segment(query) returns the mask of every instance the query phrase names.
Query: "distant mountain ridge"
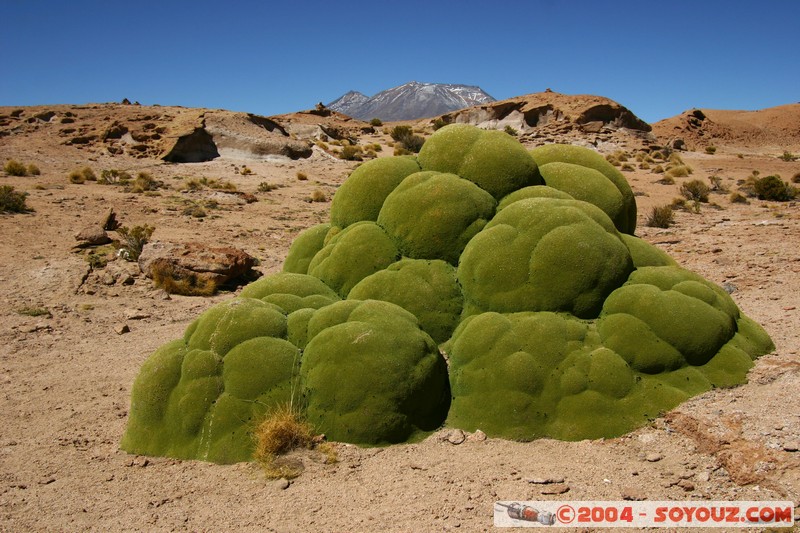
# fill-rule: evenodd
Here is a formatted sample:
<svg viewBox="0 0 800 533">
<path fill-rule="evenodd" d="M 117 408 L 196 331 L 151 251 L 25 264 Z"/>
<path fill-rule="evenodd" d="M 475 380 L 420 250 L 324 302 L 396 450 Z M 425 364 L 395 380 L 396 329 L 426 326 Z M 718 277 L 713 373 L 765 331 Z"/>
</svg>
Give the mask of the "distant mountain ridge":
<svg viewBox="0 0 800 533">
<path fill-rule="evenodd" d="M 327 107 L 357 119 L 366 121 L 376 118 L 386 121 L 413 120 L 432 117 L 476 105 L 494 102 L 494 98 L 477 86 L 453 84 L 424 83 L 413 81 L 403 85 L 380 92 L 370 98 L 358 91 L 351 91 L 330 103 Z"/>
</svg>

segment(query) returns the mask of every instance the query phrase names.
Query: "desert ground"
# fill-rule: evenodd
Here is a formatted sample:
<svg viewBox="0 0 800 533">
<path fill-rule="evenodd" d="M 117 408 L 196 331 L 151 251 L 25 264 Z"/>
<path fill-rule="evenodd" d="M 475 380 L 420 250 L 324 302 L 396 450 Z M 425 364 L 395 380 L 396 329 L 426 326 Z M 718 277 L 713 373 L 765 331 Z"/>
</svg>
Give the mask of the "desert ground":
<svg viewBox="0 0 800 533">
<path fill-rule="evenodd" d="M 638 168 L 625 174 L 638 198 L 638 235 L 671 254 L 680 264 L 729 289 L 740 309 L 767 329 L 777 348 L 757 361 L 745 386 L 704 393 L 628 435 L 612 439 L 572 442 L 545 439 L 524 443 L 467 435 L 464 440 L 443 430 L 418 443 L 374 449 L 334 443 L 339 461 L 328 465 L 312 452 L 299 452 L 305 471 L 290 482 L 268 480 L 255 462 L 227 465 L 130 455 L 118 448 L 126 424 L 132 383 L 143 361 L 159 346 L 177 337 L 206 308 L 236 296 L 228 290 L 211 297 L 169 296 L 140 273 L 137 265 L 119 258 L 92 270 L 84 250 L 75 250 L 75 232 L 102 219 L 111 207 L 124 226 L 148 224 L 156 228 L 152 240 L 237 247 L 258 258 L 262 274 L 278 272 L 291 242 L 303 229 L 326 220 L 332 195 L 357 163 L 338 159 L 317 148 L 308 159 L 220 157 L 203 163 L 168 163 L 151 156 L 112 155 L 100 146 L 65 144 L 55 133 L 23 128 L 0 138 L 0 160 L 14 159 L 39 166 L 40 176 L 0 176 L 0 183 L 28 193 L 29 213 L 0 215 L 0 531 L 395 531 L 492 531 L 493 503 L 499 500 L 792 500 L 800 517 L 800 226 L 797 203 L 750 200 L 748 204 L 730 202 L 729 193 L 755 169 L 763 176 L 778 173 L 787 181 L 800 171 L 800 163 L 777 158 L 784 149 L 800 151 L 800 146 L 717 142 L 714 155 L 700 149 L 679 152 L 695 172 L 669 186 L 657 182 L 660 176 Z M 644 224 L 651 208 L 678 198 L 681 182 L 720 175 L 725 192 L 714 192 L 698 212 L 676 211 L 674 226 L 664 230 Z M 87 165 L 97 173 L 112 168 L 147 172 L 166 185 L 149 195 L 91 181 L 72 184 L 66 175 Z M 182 184 L 201 177 L 228 181 L 258 200 L 247 204 L 239 196 L 208 189 L 186 191 Z M 360 136 L 360 142 L 382 144 L 380 155 L 390 155 L 389 137 L 380 130 Z M 187 206 L 205 202 L 207 217 L 184 215 Z M 278 187 L 268 191 L 258 189 L 263 181 Z M 308 201 L 319 190 L 325 201 Z"/>
</svg>

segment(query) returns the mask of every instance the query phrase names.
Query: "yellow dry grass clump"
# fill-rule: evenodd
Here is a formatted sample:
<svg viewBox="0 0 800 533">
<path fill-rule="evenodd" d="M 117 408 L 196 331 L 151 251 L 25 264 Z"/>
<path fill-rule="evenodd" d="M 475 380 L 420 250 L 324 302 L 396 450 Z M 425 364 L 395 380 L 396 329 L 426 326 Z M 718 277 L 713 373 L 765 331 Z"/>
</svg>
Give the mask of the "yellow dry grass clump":
<svg viewBox="0 0 800 533">
<path fill-rule="evenodd" d="M 278 457 L 298 448 L 311 448 L 314 441 L 314 435 L 311 426 L 291 404 L 286 404 L 277 407 L 269 413 L 255 429 L 253 435 L 255 443 L 254 458 L 262 467 L 267 477 L 271 479 L 285 478 L 290 479 L 297 477 L 303 471 L 302 464 L 295 462 L 282 460 Z"/>
</svg>

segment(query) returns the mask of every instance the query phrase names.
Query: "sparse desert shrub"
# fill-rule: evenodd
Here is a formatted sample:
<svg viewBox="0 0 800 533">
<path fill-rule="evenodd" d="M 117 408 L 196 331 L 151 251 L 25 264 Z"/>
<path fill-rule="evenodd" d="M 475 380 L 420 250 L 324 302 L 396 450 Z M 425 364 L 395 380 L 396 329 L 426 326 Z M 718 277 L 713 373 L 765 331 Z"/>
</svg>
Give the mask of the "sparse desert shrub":
<svg viewBox="0 0 800 533">
<path fill-rule="evenodd" d="M 791 181 L 796 184 L 799 183 L 800 183 L 800 172 L 794 174 Z"/>
<path fill-rule="evenodd" d="M 700 180 L 692 180 L 681 185 L 680 192 L 687 200 L 698 202 L 708 202 L 708 198 L 710 191 L 710 187 Z"/>
<path fill-rule="evenodd" d="M 23 177 L 27 175 L 27 169 L 24 164 L 17 161 L 13 159 L 9 159 L 4 166 L 4 170 L 8 175 L 13 176 Z"/>
<path fill-rule="evenodd" d="M 425 142 L 424 138 L 415 134 L 410 126 L 404 125 L 396 125 L 391 131 L 390 135 L 396 142 L 400 144 L 402 148 L 412 153 L 418 153 Z"/>
<path fill-rule="evenodd" d="M 678 153 L 673 152 L 668 156 L 667 161 L 672 165 L 676 166 L 685 165 L 684 161 Z"/>
<path fill-rule="evenodd" d="M 195 203 L 192 203 L 186 207 L 182 211 L 182 215 L 189 216 L 195 218 L 205 218 L 207 215 L 207 213 L 203 206 Z"/>
<path fill-rule="evenodd" d="M 29 306 L 20 308 L 14 310 L 18 314 L 31 317 L 39 317 L 44 316 L 51 317 L 52 315 L 48 309 L 44 307 L 34 307 Z"/>
<path fill-rule="evenodd" d="M 362 151 L 361 147 L 357 146 L 349 145 L 344 145 L 339 154 L 339 158 L 344 160 L 351 161 L 359 161 L 363 160 L 362 155 Z"/>
<path fill-rule="evenodd" d="M 673 177 L 669 175 L 665 175 L 665 176 L 655 182 L 664 185 L 674 185 L 675 181 Z"/>
<path fill-rule="evenodd" d="M 253 174 L 253 170 L 246 166 L 243 166 L 240 171 L 240 174 L 243 175 L 249 175 Z"/>
<path fill-rule="evenodd" d="M 27 166 L 27 174 L 31 176 L 37 176 L 41 174 L 41 172 L 39 168 L 36 164 L 32 163 Z"/>
<path fill-rule="evenodd" d="M 665 205 L 663 206 L 654 206 L 646 221 L 647 227 L 668 228 L 674 223 L 674 215 L 672 205 Z"/>
<path fill-rule="evenodd" d="M 730 194 L 729 201 L 732 203 L 739 203 L 748 204 L 749 202 L 745 196 L 737 192 L 734 192 Z"/>
<path fill-rule="evenodd" d="M 148 172 L 140 172 L 132 183 L 131 188 L 131 192 L 140 193 L 157 190 L 161 185 L 161 183 L 153 178 Z"/>
<path fill-rule="evenodd" d="M 98 181 L 99 184 L 110 185 L 119 185 L 123 186 L 128 185 L 133 178 L 129 173 L 123 170 L 113 169 L 102 170 L 100 179 Z"/>
<path fill-rule="evenodd" d="M 654 173 L 659 174 L 663 174 L 665 171 L 663 166 L 659 164 L 652 168 L 651 172 Z"/>
<path fill-rule="evenodd" d="M 754 184 L 754 191 L 759 200 L 784 201 L 788 201 L 794 199 L 797 194 L 797 190 L 786 183 L 777 175 L 771 175 L 756 180 Z"/>
<path fill-rule="evenodd" d="M 88 181 L 97 181 L 97 177 L 93 170 L 89 167 L 83 167 L 82 169 L 74 170 L 69 173 L 68 178 L 69 182 L 75 184 L 82 184 Z"/>
<path fill-rule="evenodd" d="M 630 188 L 617 169 L 589 148 L 549 146 L 529 152 L 515 139 L 499 131 L 483 131 L 467 125 L 451 125 L 434 132 L 417 157 L 383 158 L 360 165 L 335 193 L 330 221 L 304 231 L 292 244 L 282 273 L 267 276 L 243 289 L 240 296 L 207 310 L 176 340 L 159 348 L 144 364 L 132 390 L 128 425 L 120 447 L 131 453 L 199 459 L 227 463 L 253 458 L 252 429 L 275 405 L 294 404 L 314 429 L 333 440 L 366 445 L 382 445 L 418 439 L 443 425 L 523 441 L 544 437 L 572 440 L 620 436 L 696 394 L 743 383 L 755 358 L 775 348 L 765 331 L 741 313 L 725 290 L 678 266 L 664 252 L 634 236 L 636 206 L 614 207 Z M 592 179 L 594 192 L 583 191 L 578 174 Z M 618 223 L 607 212 L 623 212 Z M 446 249 L 447 259 L 429 255 Z M 585 201 L 569 197 L 585 193 Z"/>
<path fill-rule="evenodd" d="M 616 167 L 616 166 L 620 166 L 620 162 L 618 158 L 613 154 L 609 154 L 605 156 L 605 159 L 611 164 Z"/>
<path fill-rule="evenodd" d="M 68 175 L 68 179 L 70 183 L 77 184 L 83 184 L 86 180 L 83 174 L 78 170 L 72 170 Z"/>
<path fill-rule="evenodd" d="M 296 174 L 296 179 L 299 181 L 304 181 L 308 180 L 308 175 L 305 173 L 301 171 L 298 171 Z"/>
<path fill-rule="evenodd" d="M 668 169 L 665 173 L 665 175 L 673 177 L 687 177 L 691 172 L 691 168 L 685 165 L 679 165 Z"/>
<path fill-rule="evenodd" d="M 128 261 L 137 261 L 141 253 L 144 246 L 149 240 L 156 229 L 152 226 L 147 225 L 141 226 L 136 226 L 129 228 L 123 226 L 115 229 L 122 239 L 121 251 L 122 250 L 121 256 Z"/>
<path fill-rule="evenodd" d="M 503 131 L 508 134 L 515 137 L 518 135 L 518 131 L 510 125 L 506 125 Z"/>
<path fill-rule="evenodd" d="M 711 145 L 710 145 L 705 148 L 706 155 L 707 154 L 712 155 L 716 153 L 717 149 L 715 146 Z"/>
<path fill-rule="evenodd" d="M 787 151 L 783 151 L 785 152 L 778 158 L 780 159 L 787 162 L 791 162 L 797 160 L 798 158 L 799 157 Z"/>
<path fill-rule="evenodd" d="M 289 463 L 282 463 L 277 460 L 278 456 L 299 448 L 311 448 L 314 438 L 314 434 L 310 425 L 304 418 L 299 409 L 295 408 L 290 404 L 282 404 L 267 413 L 263 420 L 257 424 L 253 433 L 253 437 L 255 444 L 253 454 L 255 460 L 264 470 L 267 477 L 271 479 L 285 478 L 290 479 L 297 477 L 302 470 Z"/>
<path fill-rule="evenodd" d="M 226 180 L 203 177 L 199 178 L 192 178 L 186 181 L 185 186 L 187 190 L 194 191 L 200 190 L 204 188 L 207 188 L 215 190 L 232 191 L 238 190 L 237 189 L 236 185 Z"/>
<path fill-rule="evenodd" d="M 270 192 L 279 188 L 279 186 L 265 181 L 258 184 L 258 191 L 261 192 L 266 193 Z"/>
<path fill-rule="evenodd" d="M 169 294 L 176 294 L 186 296 L 210 296 L 216 293 L 218 288 L 213 279 L 207 277 L 203 277 L 192 271 L 176 269 L 171 263 L 165 260 L 157 259 L 151 264 L 151 273 L 154 286 L 163 290 Z"/>
<path fill-rule="evenodd" d="M 641 170 L 648 170 L 651 168 L 649 164 L 645 161 L 644 161 L 640 163 L 639 168 Z"/>
<path fill-rule="evenodd" d="M 441 118 L 437 118 L 433 120 L 432 124 L 434 131 L 435 131 L 449 124 L 443 119 Z"/>
<path fill-rule="evenodd" d="M 0 213 L 23 213 L 31 211 L 26 204 L 27 193 L 23 192 L 15 191 L 13 186 L 3 185 L 0 188 Z"/>
<path fill-rule="evenodd" d="M 327 201 L 327 196 L 323 191 L 319 189 L 315 189 L 310 196 L 310 197 L 311 202 L 323 202 Z"/>
<path fill-rule="evenodd" d="M 630 172 L 634 171 L 635 169 L 632 164 L 626 163 L 620 167 L 620 170 Z"/>
<path fill-rule="evenodd" d="M 381 127 L 383 124 L 382 120 L 376 117 L 377 118 L 372 118 L 370 121 L 370 125 L 374 127 Z"/>
</svg>

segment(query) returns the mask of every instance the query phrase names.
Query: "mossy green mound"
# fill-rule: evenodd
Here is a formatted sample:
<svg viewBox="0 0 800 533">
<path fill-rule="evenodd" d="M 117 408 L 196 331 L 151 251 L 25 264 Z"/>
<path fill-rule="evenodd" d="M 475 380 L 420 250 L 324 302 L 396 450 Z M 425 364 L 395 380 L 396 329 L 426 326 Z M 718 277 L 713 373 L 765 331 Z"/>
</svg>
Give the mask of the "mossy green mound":
<svg viewBox="0 0 800 533">
<path fill-rule="evenodd" d="M 479 232 L 494 215 L 496 202 L 492 196 L 471 182 L 454 175 L 430 171 L 423 171 L 408 176 L 388 195 L 378 217 L 378 222 L 396 241 L 403 255 L 415 259 L 440 259 L 456 265 L 465 245 Z"/>
<path fill-rule="evenodd" d="M 314 256 L 309 265 L 308 273 L 320 279 L 344 298 L 355 285 L 364 278 L 385 268 L 399 259 L 400 254 L 394 242 L 381 227 L 374 223 L 365 221 L 352 224 L 337 234 Z"/>
<path fill-rule="evenodd" d="M 249 460 L 252 447 L 250 429 L 276 405 L 291 402 L 328 438 L 371 446 L 413 440 L 443 425 L 522 441 L 542 437 L 577 439 L 617 436 L 634 429 L 690 397 L 713 388 L 743 384 L 755 358 L 775 348 L 765 330 L 742 314 L 724 290 L 679 266 L 663 251 L 633 235 L 637 206 L 623 175 L 592 150 L 562 145 L 538 148 L 529 153 L 511 136 L 457 124 L 440 129 L 426 143 L 418 157 L 383 158 L 360 166 L 335 194 L 330 221 L 302 232 L 292 245 L 282 271 L 248 285 L 238 298 L 210 309 L 187 328 L 184 337 L 163 346 L 144 363 L 133 387 L 130 415 L 122 446 L 127 452 L 226 462 Z"/>
<path fill-rule="evenodd" d="M 416 319 L 412 314 L 389 302 L 348 300 L 334 304 L 315 313 L 309 324 L 309 341 L 305 348 L 301 373 L 307 417 L 317 430 L 334 440 L 364 444 L 379 444 L 404 442 L 420 431 L 430 431 L 442 425 L 450 402 L 446 364 L 433 340 L 419 329 Z"/>
<path fill-rule="evenodd" d="M 637 211 L 634 195 L 624 175 L 601 155 L 593 150 L 578 146 L 562 144 L 552 144 L 539 147 L 529 151 L 539 167 L 546 185 L 562 190 L 579 199 L 593 203 L 607 212 L 620 232 L 632 235 L 635 231 Z M 545 178 L 544 166 L 553 163 L 576 165 L 599 173 L 607 179 L 607 184 L 593 172 L 579 171 L 573 167 L 568 167 L 573 173 L 558 165 L 549 168 L 546 173 L 550 179 Z M 619 196 L 610 191 L 609 184 L 616 188 Z"/>
<path fill-rule="evenodd" d="M 318 309 L 331 304 L 340 299 L 336 293 L 318 278 L 309 275 L 289 273 L 281 273 L 265 277 L 250 284 L 243 289 L 240 296 L 244 298 L 253 298 L 274 305 L 285 315 L 301 309 L 308 308 Z"/>
<path fill-rule="evenodd" d="M 298 378 L 300 350 L 286 340 L 286 317 L 269 304 L 254 299 L 240 298 L 210 309 L 187 328 L 184 337 L 163 346 L 146 360 L 134 384 L 128 426 L 120 447 L 131 453 L 200 459 L 222 463 L 250 460 L 252 447 L 250 429 L 269 408 L 291 401 Z"/>
<path fill-rule="evenodd" d="M 426 332 L 438 343 L 442 343 L 449 339 L 460 319 L 463 307 L 463 296 L 456 277 L 456 271 L 450 264 L 440 260 L 426 260 L 404 259 L 364 279 L 351 290 L 349 297 L 361 300 L 381 300 L 393 303 L 412 313 L 418 320 L 422 329 Z"/>
<path fill-rule="evenodd" d="M 415 157 L 411 156 L 402 156 L 398 157 L 376 159 L 365 163 L 358 167 L 353 172 L 337 191 L 332 201 L 331 208 L 331 220 L 334 225 L 343 228 L 360 221 L 376 221 L 379 213 L 387 196 L 409 175 L 420 171 L 420 167 Z"/>
<path fill-rule="evenodd" d="M 538 185 L 542 183 L 536 163 L 516 139 L 501 131 L 487 131 L 463 124 L 453 124 L 440 129 L 425 143 L 420 151 L 418 158 L 422 170 L 428 170 L 454 174 L 473 182 L 498 200 L 504 196 L 520 188 L 531 185 Z"/>
<path fill-rule="evenodd" d="M 579 317 L 591 318 L 598 315 L 605 297 L 624 282 L 634 267 L 628 250 L 606 215 L 593 205 L 575 200 L 533 198 L 514 202 L 498 213 L 482 232 L 470 241 L 462 255 L 458 270 L 458 278 L 463 287 L 466 301 L 476 310 L 501 312 L 546 311 L 570 312 Z"/>
<path fill-rule="evenodd" d="M 331 231 L 332 226 L 328 222 L 311 227 L 300 233 L 290 246 L 283 268 L 284 272 L 303 274 L 307 274 L 311 260 L 322 249 L 326 243 L 326 239 Z"/>
</svg>

